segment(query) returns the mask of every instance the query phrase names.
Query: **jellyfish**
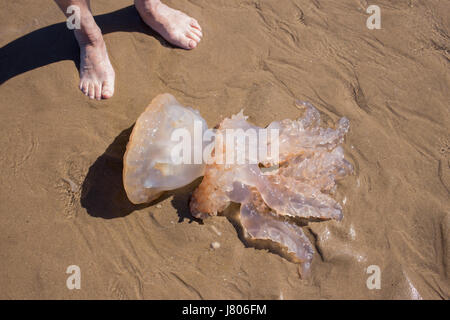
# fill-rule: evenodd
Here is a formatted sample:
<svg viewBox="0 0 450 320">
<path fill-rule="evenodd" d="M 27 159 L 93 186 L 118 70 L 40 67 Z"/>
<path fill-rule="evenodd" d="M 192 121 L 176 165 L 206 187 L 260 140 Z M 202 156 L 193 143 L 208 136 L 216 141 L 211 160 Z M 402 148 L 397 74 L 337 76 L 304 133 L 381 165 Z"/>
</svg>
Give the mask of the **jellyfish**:
<svg viewBox="0 0 450 320">
<path fill-rule="evenodd" d="M 195 109 L 181 106 L 174 97 L 166 93 L 156 97 L 138 119 L 131 135 L 124 158 L 123 180 L 128 197 L 134 203 L 150 202 L 160 196 L 164 191 L 178 188 L 190 183 L 198 177 L 203 176 L 201 183 L 193 192 L 189 205 L 192 215 L 197 218 L 204 219 L 225 211 L 231 203 L 240 204 L 239 219 L 246 237 L 251 240 L 265 240 L 279 245 L 291 260 L 301 265 L 301 273 L 304 277 L 309 273 L 314 251 L 311 243 L 301 227 L 307 222 L 333 219 L 339 221 L 343 218 L 342 207 L 333 197 L 337 187 L 336 182 L 353 172 L 353 166 L 345 159 L 342 144 L 349 129 L 349 121 L 345 117 L 340 119 L 334 129 L 322 125 L 319 112 L 310 103 L 297 101 L 298 106 L 305 109 L 304 116 L 296 120 L 287 119 L 270 123 L 265 129 L 251 124 L 242 111 L 221 121 L 215 132 L 210 157 L 195 161 L 181 163 L 172 156 L 178 145 L 174 138 L 174 133 L 183 130 L 189 135 L 201 134 L 208 130 L 205 121 Z M 190 139 L 186 145 L 204 150 L 206 145 L 203 139 L 199 146 Z M 250 151 L 256 147 L 256 155 Z M 252 135 L 247 132 L 257 133 Z"/>
</svg>

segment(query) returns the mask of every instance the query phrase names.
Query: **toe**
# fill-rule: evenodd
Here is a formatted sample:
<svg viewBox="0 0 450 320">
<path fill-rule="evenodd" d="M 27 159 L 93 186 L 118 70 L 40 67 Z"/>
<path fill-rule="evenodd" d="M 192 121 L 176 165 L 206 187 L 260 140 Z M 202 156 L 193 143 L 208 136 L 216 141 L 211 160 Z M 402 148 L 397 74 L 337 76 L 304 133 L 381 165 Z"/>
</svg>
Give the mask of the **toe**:
<svg viewBox="0 0 450 320">
<path fill-rule="evenodd" d="M 201 31 L 202 30 L 200 25 L 199 24 L 197 20 L 192 18 L 191 21 L 190 25 L 195 28 Z"/>
<path fill-rule="evenodd" d="M 203 35 L 201 30 L 194 28 L 190 28 L 190 32 L 191 32 L 195 34 L 200 38 L 202 38 Z"/>
<path fill-rule="evenodd" d="M 196 47 L 197 45 L 197 44 L 194 40 L 190 40 L 188 46 L 189 44 L 189 48 L 192 49 Z"/>
<path fill-rule="evenodd" d="M 185 49 L 192 49 L 196 47 L 197 45 L 196 41 L 195 41 L 187 36 L 182 36 L 180 40 L 179 41 L 181 47 Z"/>
<path fill-rule="evenodd" d="M 94 87 L 95 91 L 95 98 L 96 100 L 100 100 L 102 95 L 102 87 L 100 83 L 96 83 Z"/>
<path fill-rule="evenodd" d="M 86 95 L 88 95 L 89 83 L 87 81 L 83 81 L 81 85 L 81 91 Z"/>
<path fill-rule="evenodd" d="M 109 81 L 104 81 L 102 85 L 102 93 L 101 95 L 103 99 L 108 99 L 112 97 L 114 92 L 114 83 L 112 83 Z"/>
<path fill-rule="evenodd" d="M 90 82 L 92 83 L 89 84 L 88 95 L 90 99 L 94 99 L 95 95 L 95 90 L 94 83 Z"/>
<path fill-rule="evenodd" d="M 199 43 L 201 39 L 198 35 L 193 32 L 187 32 L 186 36 L 191 39 L 195 41 L 197 45 Z"/>
</svg>

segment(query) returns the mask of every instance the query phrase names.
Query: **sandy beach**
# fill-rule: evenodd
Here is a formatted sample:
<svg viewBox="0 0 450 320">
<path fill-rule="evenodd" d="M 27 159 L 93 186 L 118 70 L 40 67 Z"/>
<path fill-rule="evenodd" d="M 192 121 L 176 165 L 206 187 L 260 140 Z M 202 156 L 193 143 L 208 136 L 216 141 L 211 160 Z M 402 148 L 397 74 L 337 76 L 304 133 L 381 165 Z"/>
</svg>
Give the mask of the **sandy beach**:
<svg viewBox="0 0 450 320">
<path fill-rule="evenodd" d="M 450 1 L 441 0 L 366 1 L 362 0 L 171 0 L 166 3 L 195 17 L 202 25 L 204 37 L 198 47 L 191 51 L 174 48 L 143 23 L 131 1 L 92 0 L 94 17 L 102 30 L 116 75 L 115 97 L 100 101 L 90 100 L 78 90 L 78 46 L 59 8 L 51 0 L 33 1 L 18 0 L 2 2 L 0 37 L 1 180 L 0 201 L 0 299 L 449 299 L 450 295 Z M 303 229 L 316 250 L 309 278 L 299 277 L 299 265 L 267 250 L 248 246 L 229 217 L 219 216 L 199 222 L 189 214 L 189 198 L 199 181 L 165 195 L 148 205 L 133 205 L 127 198 L 122 181 L 123 156 L 134 122 L 153 98 L 164 91 L 173 94 L 182 104 L 198 109 L 210 127 L 243 109 L 250 121 L 263 127 L 275 120 L 298 118 L 302 114 L 295 104 L 296 99 L 312 102 L 330 126 L 345 115 L 351 123 L 344 145 L 345 154 L 354 167 L 354 174 L 340 181 L 335 198 L 345 205 L 343 221 L 311 222 Z M 381 7 L 381 29 L 368 30 L 366 8 L 373 3 Z M 66 285 L 69 265 L 79 265 L 81 272 L 81 290 L 69 290 Z M 369 289 L 367 267 L 375 265 L 381 270 L 381 288 Z M 221 247 L 210 247 L 216 241 Z"/>
</svg>

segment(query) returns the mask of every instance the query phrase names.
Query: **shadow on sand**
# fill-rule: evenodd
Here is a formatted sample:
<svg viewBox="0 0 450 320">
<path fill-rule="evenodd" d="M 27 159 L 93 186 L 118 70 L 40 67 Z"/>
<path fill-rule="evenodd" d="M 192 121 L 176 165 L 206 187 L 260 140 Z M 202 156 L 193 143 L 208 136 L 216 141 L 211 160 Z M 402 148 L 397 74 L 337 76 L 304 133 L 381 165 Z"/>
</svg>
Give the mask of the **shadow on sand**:
<svg viewBox="0 0 450 320">
<path fill-rule="evenodd" d="M 78 69 L 79 67 L 79 48 L 72 31 L 68 29 L 65 22 L 52 25 L 39 29 L 21 37 L 9 43 L 0 49 L 0 85 L 16 76 L 31 70 L 53 63 L 65 60 L 73 60 Z M 134 6 L 130 6 L 110 13 L 95 16 L 95 19 L 103 34 L 113 33 L 118 31 L 127 32 L 138 32 L 147 34 L 159 40 L 162 45 L 172 47 L 168 43 L 142 21 Z"/>
<path fill-rule="evenodd" d="M 165 192 L 161 197 L 150 203 L 137 205 L 130 202 L 126 194 L 123 184 L 122 176 L 123 166 L 123 158 L 129 138 L 133 128 L 132 126 L 119 134 L 109 146 L 106 150 L 94 163 L 89 169 L 88 173 L 82 185 L 81 194 L 81 204 L 91 216 L 109 219 L 123 217 L 133 212 L 156 204 L 172 196 L 171 204 L 177 211 L 179 218 L 179 222 L 183 222 L 186 218 L 190 222 L 195 221 L 201 223 L 201 220 L 195 218 L 190 214 L 189 205 L 190 195 L 200 182 L 201 178 L 198 179 L 186 186 L 176 190 Z"/>
</svg>

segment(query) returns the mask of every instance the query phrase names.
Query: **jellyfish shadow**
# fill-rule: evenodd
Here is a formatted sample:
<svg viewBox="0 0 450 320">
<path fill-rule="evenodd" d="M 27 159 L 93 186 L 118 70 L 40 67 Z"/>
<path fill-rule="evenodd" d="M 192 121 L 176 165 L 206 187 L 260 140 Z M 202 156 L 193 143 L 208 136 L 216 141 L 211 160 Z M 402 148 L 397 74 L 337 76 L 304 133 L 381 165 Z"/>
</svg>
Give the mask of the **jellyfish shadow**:
<svg viewBox="0 0 450 320">
<path fill-rule="evenodd" d="M 123 157 L 129 137 L 132 131 L 133 126 L 121 132 L 108 147 L 104 153 L 99 157 L 90 168 L 82 185 L 80 203 L 92 217 L 99 217 L 107 219 L 123 217 L 136 210 L 140 210 L 150 205 L 144 204 L 136 205 L 130 202 L 126 194 L 122 181 L 123 161 Z"/>
<path fill-rule="evenodd" d="M 120 133 L 108 147 L 104 153 L 95 161 L 89 169 L 81 188 L 81 206 L 86 209 L 90 216 L 108 219 L 118 218 L 126 216 L 134 211 L 139 210 L 155 205 L 160 202 L 172 197 L 171 203 L 177 212 L 180 223 L 186 219 L 190 222 L 195 222 L 202 223 L 201 220 L 194 218 L 191 214 L 189 208 L 190 193 L 197 187 L 201 180 L 201 177 L 188 185 L 178 189 L 166 192 L 159 198 L 147 204 L 133 204 L 128 198 L 124 189 L 122 176 L 123 168 L 123 159 L 128 141 L 134 125 Z"/>
<path fill-rule="evenodd" d="M 79 69 L 79 48 L 72 31 L 67 28 L 66 23 L 58 23 L 34 31 L 23 36 L 7 44 L 0 49 L 0 85 L 16 76 L 31 70 L 53 63 L 65 60 L 72 60 Z M 104 34 L 120 31 L 129 32 L 140 32 L 151 36 L 155 38 L 164 46 L 174 48 L 160 36 L 144 23 L 140 17 L 134 6 L 129 6 L 110 13 L 95 16 L 95 21 Z"/>
</svg>

